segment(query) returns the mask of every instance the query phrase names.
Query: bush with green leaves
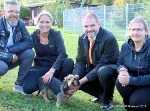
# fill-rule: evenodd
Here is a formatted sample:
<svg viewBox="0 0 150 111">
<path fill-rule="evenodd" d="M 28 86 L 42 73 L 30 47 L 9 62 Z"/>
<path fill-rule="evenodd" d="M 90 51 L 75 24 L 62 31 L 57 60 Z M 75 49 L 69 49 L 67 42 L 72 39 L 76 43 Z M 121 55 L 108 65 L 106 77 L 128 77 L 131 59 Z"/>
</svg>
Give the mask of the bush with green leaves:
<svg viewBox="0 0 150 111">
<path fill-rule="evenodd" d="M 150 11 L 149 13 L 150 9 L 150 3 L 143 3 L 144 10 L 142 10 L 137 13 L 135 13 L 135 16 L 139 16 L 145 18 L 143 19 L 147 20 L 148 25 L 149 23 L 149 29 L 150 27 Z"/>
<path fill-rule="evenodd" d="M 58 27 L 63 27 L 63 12 L 66 8 L 67 10 L 68 5 L 64 4 L 66 3 L 60 2 L 53 2 L 55 3 L 45 5 L 43 8 L 45 10 L 49 11 L 53 17 L 53 20 L 56 21 Z"/>
<path fill-rule="evenodd" d="M 25 7 L 22 5 L 20 7 L 20 17 L 21 19 L 25 19 L 25 17 L 29 16 L 29 9 Z"/>
<path fill-rule="evenodd" d="M 113 18 L 115 21 L 114 22 L 117 27 L 121 28 L 125 28 L 126 26 L 126 19 L 128 19 L 128 24 L 135 16 L 135 14 L 141 12 L 139 11 L 144 11 L 143 4 L 132 4 L 124 5 L 126 4 L 122 5 L 115 5 L 114 8 Z M 128 8 L 128 12 L 127 13 L 126 8 Z M 126 16 L 127 14 L 127 18 Z"/>
</svg>

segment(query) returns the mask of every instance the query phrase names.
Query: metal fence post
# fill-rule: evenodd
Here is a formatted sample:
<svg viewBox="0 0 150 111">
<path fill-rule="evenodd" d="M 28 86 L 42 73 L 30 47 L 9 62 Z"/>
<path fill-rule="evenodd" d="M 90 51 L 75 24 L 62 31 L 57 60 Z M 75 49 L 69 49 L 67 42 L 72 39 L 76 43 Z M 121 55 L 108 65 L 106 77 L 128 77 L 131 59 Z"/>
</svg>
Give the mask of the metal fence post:
<svg viewBox="0 0 150 111">
<path fill-rule="evenodd" d="M 128 23 L 129 19 L 128 14 L 128 3 L 126 3 L 126 34 L 128 31 Z M 126 38 L 127 40 L 127 37 Z"/>
<path fill-rule="evenodd" d="M 101 8 L 93 7 L 85 7 L 78 9 L 74 9 L 63 11 L 63 32 L 69 31 L 72 32 L 76 33 L 77 31 L 81 31 L 82 27 L 81 22 L 83 14 L 90 11 L 91 12 L 96 13 L 101 21 L 101 26 L 106 29 L 112 32 L 115 36 L 120 38 L 127 39 L 127 35 L 126 37 L 125 34 L 128 33 L 128 26 L 130 19 L 131 19 L 136 15 L 140 16 L 144 16 L 146 20 L 149 24 L 150 22 L 150 18 L 147 17 L 148 13 L 150 13 L 150 10 L 144 6 L 140 3 L 141 4 L 130 4 L 126 3 L 126 4 L 110 6 L 104 6 L 106 5 L 100 6 L 99 7 Z M 150 7 L 150 2 L 145 4 L 148 6 L 146 7 Z M 141 12 L 143 13 L 140 13 Z"/>
<path fill-rule="evenodd" d="M 106 5 L 104 5 L 104 30 L 106 27 L 105 23 L 106 21 Z"/>
<path fill-rule="evenodd" d="M 73 18 L 74 22 L 73 20 L 74 24 L 74 34 L 75 32 L 75 25 L 76 27 L 75 22 L 75 18 L 76 20 L 75 13 L 75 9 L 73 9 L 74 14 L 73 12 L 74 16 L 74 20 Z"/>
<path fill-rule="evenodd" d="M 65 14 L 63 10 L 63 32 L 64 34 L 64 25 L 65 27 L 64 23 L 65 19 L 64 18 L 65 17 L 64 14 Z"/>
</svg>

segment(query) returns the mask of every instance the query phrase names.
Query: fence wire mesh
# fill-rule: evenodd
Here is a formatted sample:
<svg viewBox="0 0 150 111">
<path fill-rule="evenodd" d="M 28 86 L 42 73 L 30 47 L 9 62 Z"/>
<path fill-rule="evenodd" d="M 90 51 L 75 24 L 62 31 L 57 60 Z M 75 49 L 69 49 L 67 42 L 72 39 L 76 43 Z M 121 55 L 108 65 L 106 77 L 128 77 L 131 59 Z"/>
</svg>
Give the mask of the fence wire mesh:
<svg viewBox="0 0 150 111">
<path fill-rule="evenodd" d="M 91 7 L 75 8 L 77 9 L 65 10 L 63 13 L 63 31 L 66 32 L 78 33 L 78 34 L 83 32 L 82 23 L 82 17 L 88 12 L 94 12 L 98 17 L 101 23 L 101 26 L 106 29 L 113 33 L 116 37 L 126 39 L 126 34 L 128 30 L 128 25 L 131 20 L 135 17 L 138 16 L 143 17 L 150 25 L 150 2 L 144 2 L 146 3 L 131 4 L 117 5 L 109 6 L 105 6 Z"/>
</svg>

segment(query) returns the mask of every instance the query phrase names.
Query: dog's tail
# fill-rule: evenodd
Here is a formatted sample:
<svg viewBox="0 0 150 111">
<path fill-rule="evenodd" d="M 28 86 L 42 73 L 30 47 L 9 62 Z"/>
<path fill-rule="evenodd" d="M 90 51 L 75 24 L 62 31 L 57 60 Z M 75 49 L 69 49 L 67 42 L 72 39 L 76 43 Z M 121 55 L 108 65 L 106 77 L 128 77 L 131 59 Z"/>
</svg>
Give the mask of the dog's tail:
<svg viewBox="0 0 150 111">
<path fill-rule="evenodd" d="M 40 93 L 40 92 L 44 93 L 46 89 L 46 87 L 43 81 L 43 78 L 41 76 L 38 80 L 37 85 L 38 83 L 38 89 L 39 87 L 38 93 L 36 95 L 37 97 Z"/>
</svg>

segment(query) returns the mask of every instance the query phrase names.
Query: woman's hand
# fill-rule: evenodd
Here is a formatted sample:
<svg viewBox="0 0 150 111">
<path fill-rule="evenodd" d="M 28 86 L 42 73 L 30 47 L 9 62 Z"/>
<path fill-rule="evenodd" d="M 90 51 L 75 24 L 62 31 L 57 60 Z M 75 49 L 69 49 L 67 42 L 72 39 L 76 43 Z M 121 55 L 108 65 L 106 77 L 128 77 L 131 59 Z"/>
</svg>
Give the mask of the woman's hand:
<svg viewBox="0 0 150 111">
<path fill-rule="evenodd" d="M 125 86 L 129 84 L 130 76 L 127 70 L 120 70 L 119 73 L 118 78 L 119 82 L 123 85 L 122 86 L 126 87 Z"/>
<path fill-rule="evenodd" d="M 50 82 L 52 77 L 53 77 L 53 73 L 49 71 L 44 75 L 42 76 L 44 83 L 47 84 Z"/>
</svg>

